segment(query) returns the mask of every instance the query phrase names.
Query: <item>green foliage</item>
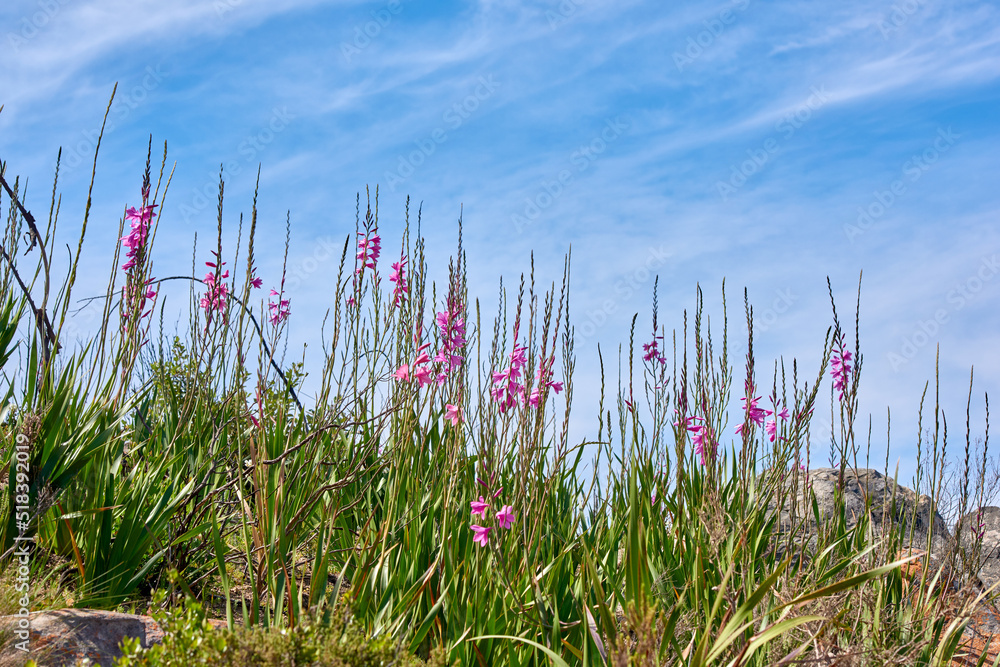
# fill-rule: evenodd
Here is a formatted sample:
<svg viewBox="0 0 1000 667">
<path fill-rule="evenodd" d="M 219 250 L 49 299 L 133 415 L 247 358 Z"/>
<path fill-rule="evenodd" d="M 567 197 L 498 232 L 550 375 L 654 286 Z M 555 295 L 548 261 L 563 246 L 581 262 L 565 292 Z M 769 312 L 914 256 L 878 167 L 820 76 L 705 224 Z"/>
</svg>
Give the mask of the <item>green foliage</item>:
<svg viewBox="0 0 1000 667">
<path fill-rule="evenodd" d="M 957 653 L 967 613 L 983 600 L 966 603 L 933 576 L 912 581 L 901 573 L 899 527 L 878 536 L 865 515 L 849 530 L 843 514 L 823 523 L 798 464 L 810 459 L 810 421 L 828 365 L 837 360 L 844 396 L 831 399 L 841 431 L 830 434 L 841 467 L 857 462 L 855 425 L 861 354 L 850 369 L 836 310 L 811 383 L 775 370 L 771 381 L 772 433 L 748 407 L 738 413 L 739 440 L 726 442 L 733 377 L 724 284 L 721 354 L 703 317 L 703 294 L 697 289 L 692 332 L 685 315 L 681 349 L 661 350 L 654 291 L 652 354 L 636 352 L 634 334 L 620 356 L 619 383 L 606 398 L 603 367 L 596 439 L 569 445 L 575 352 L 569 317 L 569 260 L 559 289 L 536 293 L 534 273 L 522 278 L 515 300 L 503 289 L 492 330 L 470 306 L 461 239 L 442 295 L 426 283 L 423 240 L 410 241 L 408 217 L 401 250 L 408 261 L 403 299 L 366 264 L 346 265 L 352 231 L 329 295 L 334 303 L 315 407 L 305 411 L 295 393 L 305 376 L 301 361 L 283 369 L 273 356 L 284 333 L 283 320 L 251 306 L 257 210 L 253 205 L 244 288 L 227 284 L 223 311 L 202 328 L 201 311 L 224 301 L 194 298 L 189 333 L 135 369 L 149 329 L 136 308 L 112 322 L 113 280 L 97 347 L 66 360 L 62 370 L 42 362 L 47 348 L 37 331 L 27 347 L 22 400 L 1 433 L 7 463 L 18 435 L 28 439 L 30 526 L 39 552 L 71 561 L 77 605 L 110 607 L 143 600 L 173 572 L 170 590 L 191 600 L 161 615 L 168 640 L 147 652 L 131 644 L 123 665 L 474 664 L 623 664 L 756 665 L 861 655 L 862 663 L 946 664 Z M 0 304 L 0 360 L 7 371 L 17 324 L 30 318 L 9 299 Z M 15 466 L 8 465 L 0 538 L 7 547 L 21 531 L 14 519 Z M 759 392 L 751 336 L 748 341 L 744 400 L 749 404 Z M 227 630 L 212 630 L 196 600 L 224 606 Z M 366 243 L 378 233 L 377 203 L 355 222 Z M 153 248 L 151 235 L 131 282 L 143 286 Z M 797 496 L 811 500 L 818 528 L 809 534 Z M 934 431 L 932 478 L 937 479 L 945 443 Z M 221 186 L 216 259 L 222 261 Z M 487 505 L 480 519 L 470 514 L 473 501 Z M 589 475 L 584 455 L 599 452 Z M 18 395 L 5 372 L 5 396 Z M 474 541 L 473 522 L 488 543 Z M 747 331 L 754 331 L 747 298 Z"/>
<path fill-rule="evenodd" d="M 269 632 L 259 628 L 230 630 L 213 628 L 199 603 L 189 600 L 185 604 L 169 611 L 154 613 L 154 617 L 165 633 L 164 642 L 144 650 L 136 639 L 123 641 L 123 655 L 115 663 L 116 667 L 188 667 L 200 665 L 215 667 L 375 667 L 392 664 L 401 667 L 446 666 L 439 650 L 426 662 L 411 655 L 398 643 L 387 637 L 368 639 L 350 617 L 336 616 L 333 622 L 326 624 L 310 622 L 291 629 Z"/>
</svg>

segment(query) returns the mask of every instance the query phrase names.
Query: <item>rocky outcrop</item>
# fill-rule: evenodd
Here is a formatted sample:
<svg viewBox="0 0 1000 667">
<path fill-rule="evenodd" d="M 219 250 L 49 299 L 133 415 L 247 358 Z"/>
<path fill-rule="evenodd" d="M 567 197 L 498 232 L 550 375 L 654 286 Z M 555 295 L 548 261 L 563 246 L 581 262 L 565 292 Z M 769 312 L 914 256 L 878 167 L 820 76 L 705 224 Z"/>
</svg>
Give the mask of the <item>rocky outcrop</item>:
<svg viewBox="0 0 1000 667">
<path fill-rule="evenodd" d="M 163 633 L 152 617 L 105 611 L 80 609 L 62 609 L 62 610 L 32 613 L 28 617 L 30 628 L 25 651 L 19 649 L 18 644 L 25 640 L 15 633 L 24 625 L 23 619 L 16 616 L 0 617 L 0 636 L 3 646 L 0 650 L 0 667 L 20 667 L 30 659 L 41 665 L 61 667 L 75 665 L 80 660 L 89 660 L 91 665 L 111 666 L 116 658 L 121 657 L 120 644 L 125 637 L 137 637 L 144 648 L 163 641 Z M 225 626 L 224 622 L 211 622 L 217 626 Z"/>
<path fill-rule="evenodd" d="M 931 555 L 937 557 L 945 555 L 950 547 L 951 535 L 943 518 L 932 506 L 931 498 L 897 484 L 876 469 L 846 469 L 844 476 L 844 513 L 848 528 L 854 527 L 867 508 L 872 527 L 878 536 L 884 536 L 889 526 L 900 526 L 904 531 L 901 547 L 926 548 L 928 532 L 931 532 Z M 806 534 L 814 534 L 817 527 L 809 491 L 815 494 L 820 521 L 824 523 L 835 517 L 834 497 L 840 473 L 838 468 L 819 468 L 798 474 L 798 491 L 795 495 L 795 511 L 796 523 L 804 521 L 803 529 Z M 792 509 L 789 502 L 779 513 L 779 526 L 782 531 L 790 530 L 792 519 Z M 773 500 L 768 505 L 772 512 L 776 504 Z"/>
</svg>

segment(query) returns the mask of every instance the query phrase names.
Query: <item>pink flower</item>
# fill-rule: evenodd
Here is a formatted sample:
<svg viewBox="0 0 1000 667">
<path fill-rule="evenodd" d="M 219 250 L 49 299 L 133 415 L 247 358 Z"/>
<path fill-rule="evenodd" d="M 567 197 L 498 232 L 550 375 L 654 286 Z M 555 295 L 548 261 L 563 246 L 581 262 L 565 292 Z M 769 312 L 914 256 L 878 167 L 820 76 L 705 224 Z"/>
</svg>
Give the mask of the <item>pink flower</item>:
<svg viewBox="0 0 1000 667">
<path fill-rule="evenodd" d="M 250 283 L 253 288 L 261 288 L 262 284 L 262 278 L 258 277 L 251 280 Z"/>
<path fill-rule="evenodd" d="M 402 364 L 392 376 L 397 379 L 404 382 L 409 380 L 409 368 L 407 364 Z"/>
<path fill-rule="evenodd" d="M 502 507 L 501 511 L 496 514 L 496 518 L 500 526 L 505 529 L 509 529 L 511 527 L 514 517 L 511 506 L 507 505 Z"/>
<path fill-rule="evenodd" d="M 465 357 L 461 353 L 466 343 L 466 329 L 463 317 L 463 304 L 455 297 L 449 294 L 447 311 L 435 313 L 435 321 L 439 328 L 442 347 L 435 356 L 434 361 L 443 364 L 443 373 L 448 374 L 454 369 L 459 368 Z"/>
<path fill-rule="evenodd" d="M 473 524 L 469 527 L 475 532 L 474 541 L 485 547 L 487 545 L 489 537 L 489 533 L 492 529 L 492 527 L 485 527 Z"/>
<path fill-rule="evenodd" d="M 457 427 L 462 420 L 461 411 L 461 407 L 450 404 L 446 404 L 445 419 L 452 421 L 453 426 Z"/>
<path fill-rule="evenodd" d="M 685 426 L 686 430 L 692 434 L 692 443 L 695 447 L 695 453 L 699 455 L 701 464 L 705 465 L 706 453 L 710 459 L 714 459 L 716 443 L 711 430 L 706 424 L 694 424 L 695 421 L 704 421 L 704 418 L 696 416 L 687 417 Z M 675 427 L 681 424 L 674 422 Z"/>
<path fill-rule="evenodd" d="M 470 504 L 471 510 L 473 515 L 480 514 L 482 518 L 485 518 L 486 511 L 489 506 L 488 502 L 484 501 L 484 497 L 480 496 L 478 501 L 471 501 Z"/>
<path fill-rule="evenodd" d="M 503 372 L 493 372 L 493 386 L 490 390 L 490 394 L 494 401 L 498 403 L 501 412 L 505 412 L 519 403 L 524 404 L 524 387 L 519 381 L 522 369 L 526 362 L 526 348 L 515 344 L 514 350 L 512 351 L 510 364 Z"/>
<path fill-rule="evenodd" d="M 200 306 L 206 310 L 208 325 L 212 320 L 213 312 L 222 312 L 225 320 L 226 314 L 226 301 L 229 291 L 229 286 L 221 281 L 229 277 L 229 271 L 225 270 L 219 277 L 218 285 L 216 275 L 226 262 L 222 262 L 218 265 L 212 262 L 205 262 L 206 266 L 215 269 L 215 272 L 205 273 L 204 282 L 208 288 L 206 293 L 200 300 Z M 218 261 L 218 254 L 215 250 L 211 252 Z"/>
<path fill-rule="evenodd" d="M 658 339 L 662 340 L 662 336 L 656 336 L 655 333 L 653 339 L 651 342 L 643 344 L 644 353 L 643 357 L 644 361 L 655 361 L 662 364 L 666 361 L 665 357 L 658 351 Z"/>
<path fill-rule="evenodd" d="M 381 240 L 375 227 L 369 232 L 364 233 L 358 232 L 358 236 L 362 237 L 358 243 L 358 251 L 356 256 L 361 264 L 356 273 L 361 273 L 364 267 L 368 267 L 374 271 L 380 255 L 380 248 Z"/>
<path fill-rule="evenodd" d="M 394 305 L 398 306 L 404 300 L 408 293 L 408 285 L 406 280 L 405 269 L 408 260 L 405 256 L 401 256 L 400 261 L 392 264 L 393 271 L 390 276 L 389 280 L 394 284 L 393 296 L 394 300 Z"/>
<path fill-rule="evenodd" d="M 428 366 L 424 365 L 413 368 L 413 375 L 418 382 L 420 387 L 430 384 L 433 380 L 433 374 L 431 370 Z"/>
<path fill-rule="evenodd" d="M 757 407 L 757 403 L 760 399 L 759 396 L 750 400 L 748 405 L 746 396 L 741 398 L 744 403 L 746 412 L 749 422 L 754 423 L 761 427 L 764 423 L 765 415 L 769 413 L 762 408 Z M 738 424 L 735 430 L 736 434 L 740 434 L 745 424 Z"/>
<path fill-rule="evenodd" d="M 289 313 L 288 307 L 289 303 L 289 299 L 280 299 L 281 294 L 272 288 L 269 296 L 278 296 L 280 300 L 276 303 L 269 301 L 268 305 L 271 312 L 268 319 L 274 325 L 276 325 L 288 317 Z"/>
<path fill-rule="evenodd" d="M 839 390 L 839 400 L 843 400 L 844 392 L 848 384 L 848 378 L 851 372 L 851 368 L 850 363 L 852 359 L 852 354 L 848 351 L 843 351 L 843 337 L 841 336 L 837 341 L 838 350 L 834 351 L 831 361 L 831 376 L 833 377 L 834 389 Z"/>
<path fill-rule="evenodd" d="M 551 367 L 554 362 L 554 357 L 542 361 L 536 373 L 535 384 L 529 397 L 528 402 L 531 407 L 537 408 L 541 400 L 541 395 L 544 388 L 551 388 L 557 395 L 563 388 L 563 382 L 555 382 L 551 380 L 552 372 Z"/>
</svg>

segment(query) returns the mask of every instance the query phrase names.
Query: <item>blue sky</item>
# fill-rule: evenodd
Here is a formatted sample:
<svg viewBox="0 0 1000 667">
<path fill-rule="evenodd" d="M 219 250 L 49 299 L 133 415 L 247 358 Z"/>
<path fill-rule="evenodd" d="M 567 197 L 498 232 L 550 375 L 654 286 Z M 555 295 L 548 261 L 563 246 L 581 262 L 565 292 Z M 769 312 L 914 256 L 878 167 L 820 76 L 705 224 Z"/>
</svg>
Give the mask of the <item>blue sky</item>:
<svg viewBox="0 0 1000 667">
<path fill-rule="evenodd" d="M 119 86 L 102 147 L 76 297 L 103 295 L 122 207 L 136 204 L 148 139 L 169 145 L 168 167 L 176 165 L 156 241 L 154 275 L 189 274 L 194 233 L 198 232 L 200 267 L 215 243 L 215 190 L 220 163 L 226 165 L 226 244 L 233 248 L 239 212 L 249 212 L 257 167 L 261 164 L 259 265 L 266 287 L 279 282 L 286 210 L 291 218 L 290 268 L 302 276 L 289 291 L 292 312 L 287 363 L 299 359 L 308 342 L 306 394 L 314 390 L 322 357 L 318 333 L 344 237 L 353 232 L 355 195 L 379 185 L 381 227 L 387 248 L 397 247 L 407 195 L 420 204 L 433 272 L 441 278 L 457 240 L 456 219 L 463 210 L 470 290 L 492 313 L 499 279 L 514 285 L 534 250 L 539 283 L 558 281 L 565 252 L 573 252 L 572 307 L 577 336 L 576 439 L 596 433 L 597 342 L 610 352 L 626 337 L 633 313 L 643 340 L 648 339 L 654 275 L 659 275 L 660 322 L 678 329 L 700 283 L 714 325 L 721 321 L 720 283 L 726 278 L 737 396 L 743 380 L 743 287 L 756 311 L 757 382 L 768 386 L 774 358 L 799 359 L 801 377 L 815 378 L 825 331 L 832 321 L 825 277 L 832 281 L 841 319 L 850 329 L 861 270 L 862 422 L 872 415 L 873 451 L 884 457 L 886 408 L 892 409 L 891 460 L 907 479 L 914 466 L 917 408 L 923 383 L 934 378 L 935 345 L 940 342 L 942 399 L 953 444 L 963 435 L 969 368 L 976 366 L 973 435 L 983 432 L 983 392 L 997 393 L 1000 284 L 1000 191 L 995 180 L 1000 154 L 1000 9 L 993 3 L 920 0 L 827 3 L 735 1 L 673 4 L 624 0 L 480 0 L 476 2 L 264 0 L 12 0 L 0 6 L 0 154 L 9 174 L 29 178 L 28 207 L 44 219 L 57 150 L 63 146 L 59 243 L 75 244 L 86 200 L 94 140 L 114 83 Z M 829 379 L 824 384 L 816 428 L 827 424 Z M 187 290 L 168 291 L 176 309 Z"/>
</svg>

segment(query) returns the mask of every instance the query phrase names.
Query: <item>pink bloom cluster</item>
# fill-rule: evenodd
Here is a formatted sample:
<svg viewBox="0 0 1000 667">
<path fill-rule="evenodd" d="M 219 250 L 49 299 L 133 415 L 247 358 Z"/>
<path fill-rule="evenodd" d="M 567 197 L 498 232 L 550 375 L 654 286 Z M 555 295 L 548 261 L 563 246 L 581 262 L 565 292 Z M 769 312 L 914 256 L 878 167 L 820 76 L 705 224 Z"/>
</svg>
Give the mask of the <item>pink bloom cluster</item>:
<svg viewBox="0 0 1000 667">
<path fill-rule="evenodd" d="M 443 385 L 450 373 L 461 367 L 464 357 L 461 353 L 466 343 L 466 327 L 463 316 L 463 306 L 457 298 L 449 297 L 449 305 L 446 311 L 436 313 L 435 322 L 439 328 L 442 345 L 432 360 L 427 350 L 430 346 L 430 342 L 420 345 L 417 350 L 417 356 L 411 364 L 402 364 L 393 375 L 397 380 L 406 382 L 415 379 L 421 387 L 433 381 L 439 386 Z M 431 365 L 432 362 L 440 365 L 436 375 Z M 414 340 L 419 340 L 419 332 Z"/>
<path fill-rule="evenodd" d="M 751 398 L 748 404 L 746 396 L 741 398 L 744 403 L 747 420 L 743 423 L 736 426 L 735 430 L 736 434 L 741 434 L 745 425 L 752 422 L 758 426 L 764 426 L 766 432 L 771 442 L 774 443 L 777 436 L 777 423 L 776 419 L 772 419 L 765 422 L 766 418 L 776 414 L 774 411 L 756 407 L 760 397 Z M 789 418 L 789 414 L 787 408 L 783 407 L 781 411 L 777 413 L 777 416 L 786 422 Z"/>
<path fill-rule="evenodd" d="M 138 209 L 131 207 L 126 210 L 125 220 L 131 221 L 131 230 L 129 234 L 120 238 L 129 249 L 126 255 L 130 260 L 121 269 L 129 272 L 139 261 L 148 236 L 149 226 L 153 218 L 155 204 L 151 205 L 143 206 Z M 144 202 L 148 194 L 148 189 L 143 192 Z"/>
<path fill-rule="evenodd" d="M 212 262 L 205 262 L 206 266 L 217 270 L 206 274 L 204 280 L 208 288 L 207 292 L 200 300 L 200 306 L 206 310 L 207 318 L 207 324 L 211 324 L 213 311 L 222 312 L 225 321 L 226 315 L 225 311 L 226 299 L 228 295 L 228 286 L 222 280 L 229 277 L 229 271 L 225 270 L 221 275 L 217 285 L 216 274 L 226 262 L 222 262 L 218 265 Z M 216 262 L 220 259 L 216 250 L 211 253 L 216 256 Z"/>
<path fill-rule="evenodd" d="M 550 388 L 558 394 L 563 388 L 563 382 L 552 381 L 552 366 L 554 362 L 554 358 L 550 357 L 546 360 L 542 360 L 536 373 L 535 385 L 528 399 L 528 404 L 534 408 L 538 408 L 541 400 L 542 391 L 545 387 Z"/>
<path fill-rule="evenodd" d="M 705 466 L 706 454 L 710 460 L 714 460 L 717 442 L 716 444 L 713 432 L 708 425 L 703 423 L 697 424 L 694 422 L 705 422 L 704 418 L 697 416 L 691 416 L 686 418 L 685 423 L 686 430 L 692 434 L 692 443 L 695 447 L 695 453 L 699 455 L 701 464 Z M 674 422 L 674 426 L 679 426 L 681 422 Z"/>
<path fill-rule="evenodd" d="M 527 361 L 525 347 L 515 344 L 508 367 L 500 372 L 493 372 L 492 377 L 492 386 L 489 394 L 498 405 L 501 412 L 505 412 L 516 405 L 529 405 L 535 409 L 539 406 L 544 388 L 550 388 L 558 394 L 563 388 L 563 382 L 552 381 L 552 366 L 555 358 L 550 357 L 541 361 L 535 375 L 535 385 L 527 399 L 525 397 L 525 386 L 521 383 L 522 372 Z"/>
<path fill-rule="evenodd" d="M 380 255 L 381 245 L 381 240 L 376 227 L 369 232 L 362 233 L 358 231 L 358 236 L 362 237 L 358 242 L 358 251 L 356 257 L 360 264 L 355 272 L 361 274 L 365 266 L 375 271 L 376 265 Z"/>
<path fill-rule="evenodd" d="M 406 298 L 408 291 L 408 285 L 406 279 L 405 268 L 408 260 L 405 256 L 401 256 L 400 261 L 392 264 L 393 271 L 390 276 L 389 280 L 394 283 L 393 297 L 395 306 L 399 306 Z"/>
<path fill-rule="evenodd" d="M 519 403 L 524 403 L 524 385 L 520 382 L 522 370 L 526 363 L 526 347 L 515 344 L 508 367 L 504 371 L 492 373 L 492 386 L 490 390 L 490 394 L 494 401 L 498 403 L 501 412 L 505 412 Z"/>
<path fill-rule="evenodd" d="M 142 206 L 138 208 L 131 207 L 126 210 L 125 220 L 130 221 L 130 230 L 129 234 L 120 238 L 128 249 L 126 255 L 129 261 L 120 268 L 129 273 L 143 261 L 143 254 L 156 204 Z M 150 276 L 139 290 L 139 311 L 143 309 L 146 301 L 154 298 L 157 292 L 147 286 L 155 280 Z M 126 303 L 131 303 L 136 291 L 135 286 L 127 284 L 122 288 Z M 148 187 L 143 187 L 143 203 L 148 200 L 149 191 Z M 152 307 L 141 314 L 140 319 L 147 317 L 151 312 Z"/>
<path fill-rule="evenodd" d="M 368 231 L 356 233 L 360 238 L 358 242 L 356 257 L 358 265 L 355 271 L 352 296 L 348 297 L 347 304 L 352 307 L 356 305 L 356 297 L 360 289 L 358 279 L 363 273 L 366 266 L 375 272 L 381 249 L 381 240 L 376 227 Z"/>
<path fill-rule="evenodd" d="M 497 524 L 504 529 L 510 529 L 513 523 L 514 517 L 512 505 L 503 505 L 495 516 Z M 474 534 L 473 541 L 485 547 L 488 543 L 490 532 L 496 528 L 495 526 L 481 526 L 477 524 L 471 524 L 470 527 Z M 473 515 L 479 514 L 483 520 L 486 518 L 487 509 L 489 508 L 489 501 L 484 500 L 483 496 L 480 496 L 478 501 L 471 501 L 470 506 Z M 491 496 L 494 501 L 502 491 L 502 487 Z M 485 486 L 485 483 L 477 478 L 477 482 Z"/>
<path fill-rule="evenodd" d="M 835 351 L 831 359 L 831 374 L 834 384 L 834 389 L 839 390 L 839 400 L 843 401 L 844 392 L 848 383 L 848 377 L 851 372 L 851 368 L 850 363 L 852 359 L 852 354 L 848 351 L 844 351 L 843 346 L 843 338 L 838 339 L 838 350 Z"/>
<path fill-rule="evenodd" d="M 288 308 L 289 304 L 289 299 L 281 299 L 281 294 L 273 289 L 272 289 L 269 296 L 278 296 L 280 300 L 276 303 L 269 301 L 269 308 L 270 314 L 268 319 L 275 326 L 289 316 L 289 312 Z"/>
<path fill-rule="evenodd" d="M 462 316 L 463 308 L 457 298 L 449 297 L 448 310 L 435 314 L 435 321 L 439 328 L 442 347 L 435 355 L 434 361 L 443 365 L 443 370 L 438 375 L 438 385 L 443 384 L 446 375 L 455 369 L 460 367 L 465 358 L 460 353 L 466 344 L 466 326 Z"/>
<path fill-rule="evenodd" d="M 654 335 L 654 336 L 651 342 L 643 344 L 644 355 L 643 356 L 644 361 L 655 361 L 661 364 L 666 362 L 665 356 L 658 349 L 659 342 L 664 337 Z"/>
<path fill-rule="evenodd" d="M 420 387 L 430 383 L 433 379 L 433 374 L 429 365 L 430 357 L 426 350 L 430 346 L 430 342 L 419 346 L 417 350 L 417 356 L 412 364 L 402 364 L 393 375 L 397 380 L 406 382 L 414 379 L 418 381 Z"/>
</svg>

